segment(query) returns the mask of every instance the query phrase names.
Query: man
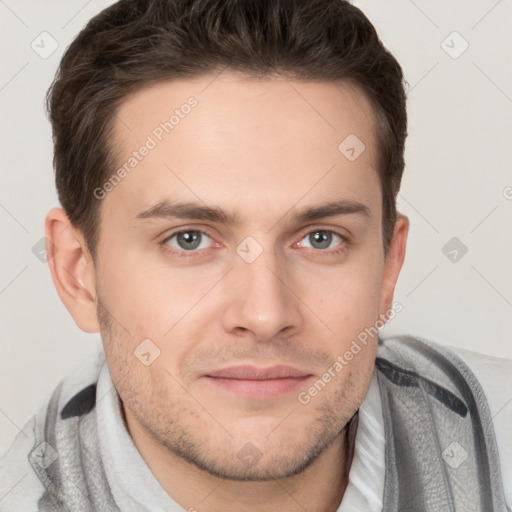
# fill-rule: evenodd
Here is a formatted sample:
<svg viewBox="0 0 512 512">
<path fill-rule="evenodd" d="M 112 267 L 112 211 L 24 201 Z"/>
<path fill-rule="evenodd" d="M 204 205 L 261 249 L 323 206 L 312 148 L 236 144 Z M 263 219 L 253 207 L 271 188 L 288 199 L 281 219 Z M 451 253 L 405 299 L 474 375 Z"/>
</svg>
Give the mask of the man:
<svg viewBox="0 0 512 512">
<path fill-rule="evenodd" d="M 231 511 L 504 510 L 512 503 L 510 466 L 500 458 L 511 449 L 501 417 L 491 418 L 489 396 L 466 364 L 447 348 L 409 337 L 379 341 L 378 330 L 397 310 L 392 294 L 404 259 L 409 222 L 394 206 L 404 166 L 406 115 L 402 71 L 362 12 L 345 1 L 122 0 L 95 16 L 67 49 L 48 97 L 55 149 L 56 184 L 62 208 L 51 209 L 46 220 L 48 261 L 56 289 L 78 326 L 86 332 L 101 332 L 104 354 L 77 367 L 25 427 L 2 460 L 0 510 Z M 511 362 L 487 359 L 495 365 L 493 379 L 505 378 L 512 368 Z"/>
</svg>

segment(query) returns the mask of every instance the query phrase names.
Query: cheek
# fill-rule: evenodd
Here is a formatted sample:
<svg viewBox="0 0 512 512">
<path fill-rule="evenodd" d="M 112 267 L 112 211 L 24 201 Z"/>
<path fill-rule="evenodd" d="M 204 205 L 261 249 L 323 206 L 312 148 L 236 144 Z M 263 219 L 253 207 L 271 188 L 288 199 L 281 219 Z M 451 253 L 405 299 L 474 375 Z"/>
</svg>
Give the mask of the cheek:
<svg viewBox="0 0 512 512">
<path fill-rule="evenodd" d="M 369 262 L 365 264 L 356 264 L 340 268 L 328 276 L 310 283 L 309 297 L 312 305 L 316 303 L 319 316 L 325 319 L 326 323 L 333 323 L 333 330 L 338 334 L 347 335 L 351 330 L 351 334 L 372 324 L 377 320 L 379 313 L 379 305 L 382 275 L 380 267 L 374 263 Z"/>
<path fill-rule="evenodd" d="M 146 264 L 142 257 L 123 251 L 123 255 L 111 253 L 110 262 L 102 266 L 101 285 L 102 298 L 117 321 L 130 332 L 132 339 L 154 336 L 160 338 L 192 307 L 203 288 L 197 284 L 197 280 L 184 279 L 185 274 L 180 275 L 164 265 L 158 259 L 154 259 L 151 265 Z"/>
</svg>

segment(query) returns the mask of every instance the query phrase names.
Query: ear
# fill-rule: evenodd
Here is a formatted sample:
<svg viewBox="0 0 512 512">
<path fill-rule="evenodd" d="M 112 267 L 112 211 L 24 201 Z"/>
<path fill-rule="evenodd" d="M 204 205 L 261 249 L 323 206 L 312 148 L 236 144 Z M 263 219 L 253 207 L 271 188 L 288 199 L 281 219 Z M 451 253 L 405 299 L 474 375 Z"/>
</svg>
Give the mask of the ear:
<svg viewBox="0 0 512 512">
<path fill-rule="evenodd" d="M 379 311 L 380 317 L 387 321 L 391 310 L 395 287 L 401 269 L 405 258 L 407 237 L 409 229 L 409 219 L 404 215 L 398 214 L 388 252 L 385 262 L 381 290 Z"/>
<path fill-rule="evenodd" d="M 62 301 L 80 329 L 89 333 L 101 332 L 97 317 L 95 290 L 96 279 L 93 261 L 81 232 L 72 226 L 63 208 L 53 208 L 48 213 L 45 220 L 46 252 L 48 262 L 55 287 Z"/>
</svg>

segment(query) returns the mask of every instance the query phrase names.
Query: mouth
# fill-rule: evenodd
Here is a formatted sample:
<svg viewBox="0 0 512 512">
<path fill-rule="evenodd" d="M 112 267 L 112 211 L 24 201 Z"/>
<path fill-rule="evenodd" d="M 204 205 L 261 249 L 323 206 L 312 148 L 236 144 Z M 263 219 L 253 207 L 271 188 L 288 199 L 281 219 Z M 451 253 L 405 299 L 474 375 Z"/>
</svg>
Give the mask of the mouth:
<svg viewBox="0 0 512 512">
<path fill-rule="evenodd" d="M 210 372 L 203 377 L 206 381 L 218 390 L 249 398 L 271 398 L 286 395 L 292 392 L 303 384 L 313 376 L 311 374 L 289 366 L 280 365 L 264 368 L 259 368 L 254 366 L 244 365 L 242 366 L 234 366 L 216 370 Z"/>
</svg>

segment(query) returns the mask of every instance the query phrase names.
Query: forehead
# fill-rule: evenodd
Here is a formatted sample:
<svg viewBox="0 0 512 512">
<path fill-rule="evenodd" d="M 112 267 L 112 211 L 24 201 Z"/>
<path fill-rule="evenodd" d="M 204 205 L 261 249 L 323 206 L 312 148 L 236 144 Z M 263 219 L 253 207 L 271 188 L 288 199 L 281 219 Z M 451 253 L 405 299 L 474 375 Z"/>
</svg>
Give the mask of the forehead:
<svg viewBox="0 0 512 512">
<path fill-rule="evenodd" d="M 369 102 L 359 90 L 346 83 L 331 83 L 319 81 L 295 81 L 278 76 L 260 79 L 225 71 L 219 75 L 206 75 L 192 79 L 168 80 L 148 85 L 127 97 L 116 112 L 113 134 L 117 170 L 124 166 L 123 178 L 109 194 L 108 203 L 124 204 L 124 214 L 133 216 L 144 208 L 166 198 L 201 201 L 206 203 L 235 202 L 244 194 L 244 204 L 270 202 L 284 206 L 283 200 L 297 201 L 302 195 L 307 200 L 320 194 L 332 199 L 336 191 L 343 197 L 369 203 L 377 203 L 380 186 L 376 169 L 376 118 Z"/>
</svg>

